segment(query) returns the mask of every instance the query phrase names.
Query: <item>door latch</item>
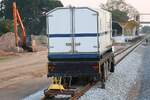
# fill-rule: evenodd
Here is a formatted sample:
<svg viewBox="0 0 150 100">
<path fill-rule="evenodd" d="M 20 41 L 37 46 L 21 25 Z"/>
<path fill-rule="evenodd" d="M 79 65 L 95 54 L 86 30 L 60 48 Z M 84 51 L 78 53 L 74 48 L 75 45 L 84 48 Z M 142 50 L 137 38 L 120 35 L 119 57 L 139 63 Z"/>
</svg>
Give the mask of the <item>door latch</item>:
<svg viewBox="0 0 150 100">
<path fill-rule="evenodd" d="M 49 48 L 54 48 L 54 46 L 49 46 Z"/>
<path fill-rule="evenodd" d="M 80 43 L 75 43 L 75 46 L 80 46 L 82 44 Z"/>
<path fill-rule="evenodd" d="M 66 46 L 72 46 L 72 43 L 66 43 Z"/>
<path fill-rule="evenodd" d="M 98 48 L 98 46 L 93 46 L 93 48 Z"/>
</svg>

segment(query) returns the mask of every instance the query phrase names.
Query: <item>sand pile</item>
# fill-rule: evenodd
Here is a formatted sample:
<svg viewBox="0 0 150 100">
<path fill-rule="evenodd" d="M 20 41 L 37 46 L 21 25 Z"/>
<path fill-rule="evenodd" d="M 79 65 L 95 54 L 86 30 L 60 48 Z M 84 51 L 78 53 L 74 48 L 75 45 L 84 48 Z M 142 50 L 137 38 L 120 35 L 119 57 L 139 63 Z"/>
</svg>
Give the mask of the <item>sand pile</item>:
<svg viewBox="0 0 150 100">
<path fill-rule="evenodd" d="M 5 34 L 0 37 L 0 49 L 1 51 L 5 51 L 9 52 L 16 51 L 15 37 L 15 34 L 11 32 L 9 32 Z"/>
<path fill-rule="evenodd" d="M 0 50 L 0 56 L 5 56 L 16 55 L 16 53 L 12 52 L 7 52 Z"/>
<path fill-rule="evenodd" d="M 9 32 L 5 34 L 0 37 L 0 51 L 9 52 L 23 52 L 23 49 L 21 48 L 18 49 L 16 46 L 15 41 L 15 34 L 11 32 Z M 45 36 L 33 36 L 33 40 L 35 40 L 36 44 L 37 51 L 47 50 L 47 37 Z"/>
</svg>

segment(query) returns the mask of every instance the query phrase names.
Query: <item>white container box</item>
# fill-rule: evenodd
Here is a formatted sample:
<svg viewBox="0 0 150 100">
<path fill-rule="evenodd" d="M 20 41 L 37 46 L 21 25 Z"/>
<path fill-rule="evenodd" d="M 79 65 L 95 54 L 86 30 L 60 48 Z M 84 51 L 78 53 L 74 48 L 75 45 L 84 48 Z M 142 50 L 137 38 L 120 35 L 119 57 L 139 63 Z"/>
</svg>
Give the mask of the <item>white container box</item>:
<svg viewBox="0 0 150 100">
<path fill-rule="evenodd" d="M 100 54 L 100 55 L 109 50 L 112 48 L 111 31 L 112 33 L 112 20 L 111 13 L 107 11 L 100 9 L 93 9 L 86 7 L 70 7 L 66 8 L 62 7 L 63 8 L 56 8 L 53 10 L 47 13 L 47 31 L 49 44 L 48 49 L 49 47 L 49 53 L 52 54 L 94 54 L 92 53 Z"/>
</svg>

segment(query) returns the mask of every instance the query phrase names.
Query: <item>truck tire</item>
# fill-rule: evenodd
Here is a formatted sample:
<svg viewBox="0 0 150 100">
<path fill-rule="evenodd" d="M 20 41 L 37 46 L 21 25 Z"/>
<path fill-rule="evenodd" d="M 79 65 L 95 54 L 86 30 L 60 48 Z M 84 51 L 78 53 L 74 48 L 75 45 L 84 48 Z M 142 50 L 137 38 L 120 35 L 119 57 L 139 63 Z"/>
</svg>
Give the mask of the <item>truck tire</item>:
<svg viewBox="0 0 150 100">
<path fill-rule="evenodd" d="M 101 69 L 102 75 L 102 89 L 105 89 L 105 83 L 107 79 L 108 75 L 108 71 L 109 67 L 108 69 L 109 65 L 109 62 L 107 60 L 102 66 L 102 71 Z"/>
<path fill-rule="evenodd" d="M 111 67 L 110 72 L 112 72 L 112 74 L 115 70 L 114 58 L 111 63 Z"/>
</svg>

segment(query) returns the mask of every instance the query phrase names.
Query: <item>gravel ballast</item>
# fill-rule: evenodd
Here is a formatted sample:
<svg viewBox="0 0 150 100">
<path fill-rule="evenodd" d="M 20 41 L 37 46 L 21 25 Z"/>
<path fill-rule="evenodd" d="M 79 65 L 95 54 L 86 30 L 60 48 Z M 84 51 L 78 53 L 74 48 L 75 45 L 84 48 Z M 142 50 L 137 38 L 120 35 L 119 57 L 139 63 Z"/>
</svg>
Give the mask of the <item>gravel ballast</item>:
<svg viewBox="0 0 150 100">
<path fill-rule="evenodd" d="M 150 56 L 148 55 L 150 50 L 150 46 L 149 45 L 149 50 L 147 46 L 141 45 L 139 47 L 127 56 L 117 65 L 116 64 L 115 73 L 111 74 L 106 82 L 106 89 L 101 89 L 101 83 L 98 83 L 82 96 L 79 100 L 150 100 L 150 99 L 147 98 L 148 94 L 149 95 L 147 91 L 134 91 L 140 93 L 139 98 L 136 94 L 137 97 L 133 98 L 135 99 L 130 99 L 128 98 L 130 94 L 129 93 L 133 88 L 133 86 L 137 84 L 137 79 L 138 81 L 141 75 L 140 73 L 143 72 L 145 73 L 145 71 L 140 70 L 146 67 L 143 66 L 147 66 L 146 69 L 147 71 L 149 68 L 149 60 Z M 40 100 L 41 96 L 42 95 L 38 95 L 43 93 L 43 91 L 40 91 L 30 96 L 23 100 L 38 100 L 37 97 Z M 147 85 L 141 90 L 143 90 L 149 85 L 147 81 Z M 147 79 L 148 76 L 145 78 L 143 78 L 143 80 L 144 82 L 146 78 Z M 149 73 L 148 71 L 147 73 Z M 146 62 L 148 63 L 145 63 Z M 146 96 L 145 95 L 146 93 Z"/>
<path fill-rule="evenodd" d="M 92 88 L 79 99 L 80 100 L 127 100 L 128 96 L 128 93 L 134 84 L 136 84 L 136 80 L 139 76 L 138 72 L 140 67 L 142 66 L 142 53 L 138 53 L 141 52 L 143 52 L 139 49 L 143 47 L 141 46 L 139 47 L 126 57 L 117 65 L 116 64 L 115 73 L 111 74 L 106 82 L 106 89 L 101 89 L 100 86 L 101 86 L 100 83 L 96 83 L 98 84 Z"/>
</svg>

